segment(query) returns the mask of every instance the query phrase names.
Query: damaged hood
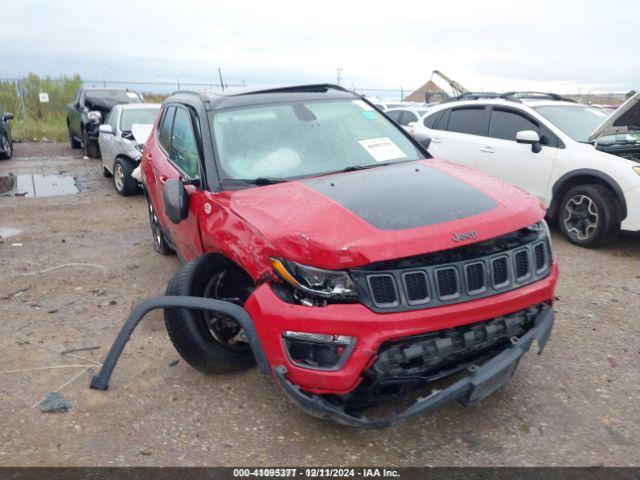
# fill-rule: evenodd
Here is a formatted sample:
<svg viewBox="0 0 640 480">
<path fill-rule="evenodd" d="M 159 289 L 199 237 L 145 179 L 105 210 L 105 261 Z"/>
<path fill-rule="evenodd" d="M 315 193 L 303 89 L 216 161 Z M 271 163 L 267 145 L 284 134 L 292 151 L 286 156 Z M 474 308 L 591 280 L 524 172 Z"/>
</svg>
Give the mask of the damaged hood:
<svg viewBox="0 0 640 480">
<path fill-rule="evenodd" d="M 144 145 L 149 137 L 151 133 L 153 126 L 152 124 L 144 124 L 134 123 L 131 127 L 131 132 L 135 140 L 139 144 Z"/>
<path fill-rule="evenodd" d="M 620 134 L 640 133 L 640 91 L 630 98 L 616 110 L 599 126 L 591 134 L 588 140 L 590 142 L 604 136 Z"/>
<path fill-rule="evenodd" d="M 462 166 L 436 160 L 411 162 L 236 191 L 231 194 L 230 208 L 259 231 L 269 243 L 274 255 L 317 267 L 332 269 L 352 268 L 376 262 L 444 250 L 502 235 L 536 223 L 544 217 L 544 209 L 538 200 L 521 190 Z"/>
</svg>

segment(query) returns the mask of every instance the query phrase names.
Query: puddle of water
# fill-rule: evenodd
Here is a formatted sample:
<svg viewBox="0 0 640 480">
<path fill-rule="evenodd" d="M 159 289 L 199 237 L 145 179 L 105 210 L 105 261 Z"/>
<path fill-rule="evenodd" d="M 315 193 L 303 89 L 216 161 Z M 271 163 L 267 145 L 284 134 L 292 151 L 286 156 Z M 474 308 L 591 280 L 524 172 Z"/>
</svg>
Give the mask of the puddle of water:
<svg viewBox="0 0 640 480">
<path fill-rule="evenodd" d="M 21 174 L 17 175 L 9 174 L 10 175 L 0 176 L 0 196 L 19 197 L 23 196 L 30 197 L 40 197 L 61 195 L 78 194 L 79 190 L 73 177 L 69 175 Z"/>
<path fill-rule="evenodd" d="M 23 230 L 13 228 L 1 227 L 0 228 L 0 238 L 5 238 L 13 236 L 20 234 Z"/>
</svg>

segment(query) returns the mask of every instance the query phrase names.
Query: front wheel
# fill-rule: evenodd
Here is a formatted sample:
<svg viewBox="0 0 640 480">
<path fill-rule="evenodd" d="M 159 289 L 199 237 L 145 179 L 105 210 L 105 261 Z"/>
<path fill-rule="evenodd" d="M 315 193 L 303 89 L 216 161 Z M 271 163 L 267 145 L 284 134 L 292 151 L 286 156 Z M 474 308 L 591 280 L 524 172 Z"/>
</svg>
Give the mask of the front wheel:
<svg viewBox="0 0 640 480">
<path fill-rule="evenodd" d="M 72 135 L 70 127 L 68 125 L 68 131 L 70 147 L 73 149 L 80 149 L 82 146 L 80 141 L 79 141 Z"/>
<path fill-rule="evenodd" d="M 0 137 L 0 158 L 5 159 L 12 159 L 12 143 L 9 139 L 6 133 Z"/>
<path fill-rule="evenodd" d="M 228 373 L 243 370 L 253 366 L 255 362 L 251 349 L 241 328 L 233 319 L 223 314 L 183 309 L 165 309 L 165 324 L 172 343 L 180 355 L 193 367 L 206 374 Z M 214 254 L 206 254 L 182 266 L 172 278 L 165 295 L 192 296 L 219 299 L 242 305 L 250 294 L 253 284 L 248 276 L 224 258 Z"/>
<path fill-rule="evenodd" d="M 121 158 L 117 158 L 114 164 L 113 171 L 114 186 L 119 195 L 126 196 L 132 195 L 138 191 L 138 185 L 136 180 L 132 178 L 131 174 L 132 174 L 134 167 L 130 162 Z"/>
<path fill-rule="evenodd" d="M 618 204 L 613 192 L 605 186 L 599 185 L 580 185 L 570 189 L 562 198 L 558 220 L 560 229 L 570 242 L 583 247 L 590 248 L 610 244 L 615 240 L 620 230 L 620 223 L 617 210 Z"/>
<path fill-rule="evenodd" d="M 90 139 L 86 130 L 83 130 L 83 142 L 85 151 L 85 155 L 90 158 L 98 158 L 100 154 L 98 145 L 96 141 Z"/>
</svg>

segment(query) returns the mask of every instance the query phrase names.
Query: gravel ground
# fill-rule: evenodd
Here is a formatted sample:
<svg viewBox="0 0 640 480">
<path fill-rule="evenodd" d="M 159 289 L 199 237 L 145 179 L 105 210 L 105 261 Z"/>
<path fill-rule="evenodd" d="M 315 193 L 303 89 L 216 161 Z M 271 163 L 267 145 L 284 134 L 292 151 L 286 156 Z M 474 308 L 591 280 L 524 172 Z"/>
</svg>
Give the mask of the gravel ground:
<svg viewBox="0 0 640 480">
<path fill-rule="evenodd" d="M 115 194 L 111 181 L 99 175 L 97 160 L 86 160 L 65 144 L 16 144 L 14 160 L 0 162 L 0 173 L 60 173 L 74 175 L 81 194 L 44 198 L 0 198 L 0 228 L 20 230 L 16 235 L 0 239 L 0 399 L 0 466 L 176 465 L 358 465 L 371 464 L 405 466 L 443 465 L 640 465 L 640 239 L 623 235 L 613 247 L 587 251 L 570 245 L 554 232 L 554 248 L 562 270 L 556 299 L 557 323 L 543 356 L 527 355 L 514 378 L 500 391 L 479 404 L 467 408 L 454 404 L 387 430 L 369 431 L 337 426 L 308 416 L 295 408 L 270 380 L 253 370 L 238 374 L 206 377 L 182 362 L 168 340 L 159 312 L 152 315 L 137 329 L 115 372 L 109 392 L 88 389 L 93 364 L 102 359 L 133 304 L 162 291 L 179 264 L 178 259 L 153 253 L 143 196 L 123 198 Z M 72 406 L 66 413 L 42 413 L 38 406 L 44 395 L 57 390 Z M 100 347 L 70 355 L 59 355 L 59 350 Z M 13 372 L 51 366 L 66 368 Z"/>
</svg>

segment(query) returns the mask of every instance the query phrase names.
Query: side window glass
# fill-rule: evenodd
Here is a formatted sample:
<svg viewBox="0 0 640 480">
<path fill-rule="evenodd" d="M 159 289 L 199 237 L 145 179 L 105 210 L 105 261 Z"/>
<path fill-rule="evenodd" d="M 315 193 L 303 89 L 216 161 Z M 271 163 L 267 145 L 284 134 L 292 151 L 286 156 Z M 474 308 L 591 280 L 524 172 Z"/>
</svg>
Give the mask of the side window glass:
<svg viewBox="0 0 640 480">
<path fill-rule="evenodd" d="M 115 109 L 112 109 L 106 121 L 111 127 L 114 133 L 116 133 L 118 121 L 118 117 L 120 116 L 121 110 L 117 109 L 113 108 Z"/>
<path fill-rule="evenodd" d="M 475 107 L 473 108 L 461 108 L 452 110 L 450 116 L 447 129 L 448 131 L 474 135 L 478 135 L 487 136 L 487 129 L 485 123 L 485 111 L 484 107 Z"/>
<path fill-rule="evenodd" d="M 412 112 L 408 111 L 404 111 L 404 112 L 401 119 L 401 125 L 405 126 L 409 126 L 407 125 L 412 122 L 416 122 L 419 118 Z"/>
<path fill-rule="evenodd" d="M 494 108 L 492 112 L 489 128 L 489 136 L 494 138 L 515 141 L 517 132 L 527 130 L 532 130 L 539 133 L 539 126 L 528 118 L 515 112 L 496 109 Z"/>
<path fill-rule="evenodd" d="M 175 107 L 169 106 L 166 110 L 159 128 L 158 134 L 159 142 L 164 149 L 169 152 L 171 148 L 171 132 L 175 111 Z"/>
<path fill-rule="evenodd" d="M 430 115 L 426 117 L 423 121 L 423 125 L 428 128 L 432 129 L 436 129 L 435 127 L 438 120 L 442 112 L 437 112 L 435 113 Z"/>
<path fill-rule="evenodd" d="M 170 154 L 171 160 L 190 177 L 194 177 L 198 176 L 199 172 L 198 166 L 199 162 L 199 152 L 190 114 L 185 108 L 177 108 L 173 125 Z"/>
<path fill-rule="evenodd" d="M 400 122 L 400 118 L 403 112 L 402 110 L 391 110 L 393 111 L 388 111 L 387 114 L 391 119 L 398 123 Z"/>
</svg>

